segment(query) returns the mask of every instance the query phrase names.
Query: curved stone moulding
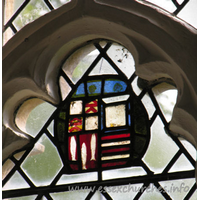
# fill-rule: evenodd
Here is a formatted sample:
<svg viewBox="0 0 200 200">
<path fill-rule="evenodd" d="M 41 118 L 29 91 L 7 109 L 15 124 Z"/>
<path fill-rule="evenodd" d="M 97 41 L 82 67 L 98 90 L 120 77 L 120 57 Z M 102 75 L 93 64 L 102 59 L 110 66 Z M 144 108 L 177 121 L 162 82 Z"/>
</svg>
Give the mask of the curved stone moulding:
<svg viewBox="0 0 200 200">
<path fill-rule="evenodd" d="M 17 137 L 25 136 L 27 134 L 17 128 L 14 122 L 14 114 L 17 108 L 24 100 L 35 97 L 56 105 L 61 101 L 58 90 L 57 79 L 60 67 L 67 57 L 80 46 L 85 45 L 88 41 L 102 38 L 115 41 L 126 47 L 132 54 L 135 60 L 136 74 L 143 79 L 150 81 L 164 77 L 172 79 L 178 90 L 178 97 L 169 128 L 174 134 L 183 136 L 196 147 L 196 71 L 197 67 L 196 44 L 196 29 L 167 12 L 162 10 L 157 7 L 141 1 L 117 0 L 72 0 L 72 1 L 32 22 L 19 31 L 13 38 L 11 38 L 3 48 L 3 63 L 2 78 L 3 96 L 2 100 L 3 106 L 3 124 L 8 128 L 20 133 Z M 16 151 L 15 144 L 11 151 Z M 3 140 L 3 144 L 8 142 Z M 6 152 L 4 153 L 7 158 Z"/>
</svg>

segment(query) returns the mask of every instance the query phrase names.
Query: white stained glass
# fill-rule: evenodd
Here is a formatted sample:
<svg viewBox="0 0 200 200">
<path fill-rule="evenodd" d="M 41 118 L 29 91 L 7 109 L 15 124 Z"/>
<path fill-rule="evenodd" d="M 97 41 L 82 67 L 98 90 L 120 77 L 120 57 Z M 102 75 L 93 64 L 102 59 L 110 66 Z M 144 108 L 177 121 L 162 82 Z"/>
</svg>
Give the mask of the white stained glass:
<svg viewBox="0 0 200 200">
<path fill-rule="evenodd" d="M 110 97 L 101 99 L 106 103 L 108 104 L 109 103 L 118 102 L 122 101 L 126 101 L 129 97 L 131 95 L 120 95 L 122 96 Z"/>
<path fill-rule="evenodd" d="M 125 109 L 125 105 L 116 105 L 118 106 L 114 106 L 106 107 L 106 127 L 111 127 L 124 126 L 126 123 Z"/>
<path fill-rule="evenodd" d="M 85 129 L 88 130 L 93 130 L 98 129 L 98 117 L 96 116 L 92 116 L 90 117 L 86 117 L 85 125 Z"/>
<path fill-rule="evenodd" d="M 70 104 L 70 115 L 77 114 L 81 114 L 82 112 L 82 101 L 72 101 Z"/>
</svg>

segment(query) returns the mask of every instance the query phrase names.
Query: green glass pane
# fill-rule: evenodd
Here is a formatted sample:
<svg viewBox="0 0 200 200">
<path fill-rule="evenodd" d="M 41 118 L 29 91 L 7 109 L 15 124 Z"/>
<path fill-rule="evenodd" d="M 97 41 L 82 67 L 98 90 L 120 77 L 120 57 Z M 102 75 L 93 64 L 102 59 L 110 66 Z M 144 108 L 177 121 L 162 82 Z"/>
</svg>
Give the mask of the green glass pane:
<svg viewBox="0 0 200 200">
<path fill-rule="evenodd" d="M 140 153 L 138 154 L 142 153 L 142 152 L 144 149 L 146 142 L 146 138 L 138 136 L 135 136 L 134 141 L 134 151 L 135 149 L 136 153 Z"/>
<path fill-rule="evenodd" d="M 100 80 L 95 80 L 93 81 L 88 81 L 87 84 L 87 88 L 89 96 L 93 96 L 100 95 L 101 91 L 101 86 L 102 84 Z"/>
<path fill-rule="evenodd" d="M 147 122 L 145 118 L 143 117 L 145 116 L 141 116 L 141 117 L 134 118 L 135 133 L 136 132 L 138 134 L 146 135 L 147 133 Z"/>
</svg>

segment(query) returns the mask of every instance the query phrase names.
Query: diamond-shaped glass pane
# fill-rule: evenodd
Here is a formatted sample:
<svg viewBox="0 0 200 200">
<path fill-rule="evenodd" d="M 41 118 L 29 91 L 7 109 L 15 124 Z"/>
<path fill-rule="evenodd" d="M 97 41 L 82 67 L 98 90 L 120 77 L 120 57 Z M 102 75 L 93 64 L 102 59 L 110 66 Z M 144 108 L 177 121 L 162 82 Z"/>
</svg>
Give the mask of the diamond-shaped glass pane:
<svg viewBox="0 0 200 200">
<path fill-rule="evenodd" d="M 61 76 L 59 80 L 59 83 L 61 92 L 62 100 L 64 100 L 67 96 L 71 90 L 71 88 L 64 78 Z"/>
<path fill-rule="evenodd" d="M 184 199 L 184 198 L 190 190 L 194 184 L 195 182 L 195 178 L 190 178 L 192 179 L 182 179 L 169 181 L 165 181 L 159 182 L 162 187 L 165 188 L 165 189 L 172 199 Z"/>
<path fill-rule="evenodd" d="M 136 196 L 143 184 L 131 184 L 127 185 L 111 186 L 106 188 L 107 193 L 112 197 L 112 199 L 122 200 L 126 199 L 127 200 L 133 200 L 135 196 Z"/>
<path fill-rule="evenodd" d="M 20 173 L 16 171 L 14 174 L 4 186 L 2 189 L 5 190 L 17 189 L 24 188 L 29 188 L 30 186 L 28 184 L 23 178 L 20 174 Z"/>
<path fill-rule="evenodd" d="M 96 50 L 95 46 L 92 44 L 90 44 L 78 50 L 69 57 L 64 64 L 62 68 L 67 75 L 71 80 L 73 83 L 77 83 L 87 70 L 99 54 L 98 50 Z"/>
<path fill-rule="evenodd" d="M 165 200 L 165 199 L 162 195 L 157 188 L 158 187 L 156 187 L 152 184 L 150 184 L 145 190 L 141 197 L 139 199 L 143 200 L 150 199 L 161 200 Z"/>
<path fill-rule="evenodd" d="M 143 159 L 150 169 L 156 173 L 161 173 L 170 161 L 174 156 L 178 150 L 179 149 L 178 147 L 173 141 L 166 133 L 164 129 L 164 126 L 162 122 L 158 116 L 151 127 L 151 137 L 149 146 L 145 155 L 143 158 Z"/>
<path fill-rule="evenodd" d="M 168 123 L 169 122 L 170 122 L 172 117 L 172 113 L 176 102 L 177 96 L 177 89 L 166 90 L 166 91 L 160 93 L 159 90 L 162 90 L 163 88 L 167 89 L 167 85 L 169 84 L 162 83 L 164 84 L 160 84 L 153 88 L 152 90 L 154 93 L 156 99 L 162 112 L 164 116 Z"/>
<path fill-rule="evenodd" d="M 22 168 L 27 175 L 32 181 L 36 186 L 46 185 L 50 184 L 53 179 L 62 167 L 62 163 L 59 155 L 56 148 L 45 134 L 43 134 L 43 135 L 38 142 L 39 143 L 44 146 L 44 152 L 42 152 L 36 155 L 30 156 L 28 156 L 22 164 Z"/>
<path fill-rule="evenodd" d="M 56 108 L 50 104 L 45 102 L 39 105 L 32 110 L 26 122 L 26 130 L 28 133 L 29 134 L 34 137 L 37 135 L 44 125 L 51 115 L 55 110 Z"/>
<path fill-rule="evenodd" d="M 135 70 L 135 62 L 132 55 L 131 54 L 127 49 L 122 46 L 118 44 L 114 43 L 109 49 L 107 52 L 108 55 L 118 67 L 129 79 L 131 77 Z"/>
<path fill-rule="evenodd" d="M 169 171 L 169 172 L 184 171 L 190 170 L 194 170 L 194 167 L 190 162 L 185 156 L 185 155 L 182 154 L 171 168 Z"/>
<path fill-rule="evenodd" d="M 20 29 L 29 23 L 35 20 L 41 16 L 45 14 L 50 11 L 50 10 L 45 3 L 41 0 L 31 0 L 27 5 L 17 17 L 13 22 L 15 26 L 18 30 Z"/>
</svg>

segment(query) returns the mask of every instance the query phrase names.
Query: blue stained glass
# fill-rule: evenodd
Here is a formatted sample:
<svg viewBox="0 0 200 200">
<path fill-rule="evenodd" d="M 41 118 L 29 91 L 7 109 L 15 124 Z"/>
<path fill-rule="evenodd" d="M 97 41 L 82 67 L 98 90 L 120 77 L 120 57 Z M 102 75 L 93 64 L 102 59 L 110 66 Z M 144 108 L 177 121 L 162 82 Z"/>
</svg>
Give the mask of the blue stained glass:
<svg viewBox="0 0 200 200">
<path fill-rule="evenodd" d="M 105 95 L 107 93 L 113 93 L 124 92 L 126 90 L 127 86 L 125 82 L 117 79 L 108 79 L 106 80 L 105 81 L 104 91 Z"/>
<path fill-rule="evenodd" d="M 84 97 L 85 95 L 84 83 L 81 83 L 78 87 L 75 93 L 73 94 L 72 98 L 80 97 Z"/>
<path fill-rule="evenodd" d="M 88 81 L 87 84 L 87 89 L 89 97 L 90 96 L 94 96 L 102 94 L 101 93 L 101 85 L 102 85 L 101 81 L 97 80 L 98 81 L 93 80 L 95 81 Z"/>
</svg>

